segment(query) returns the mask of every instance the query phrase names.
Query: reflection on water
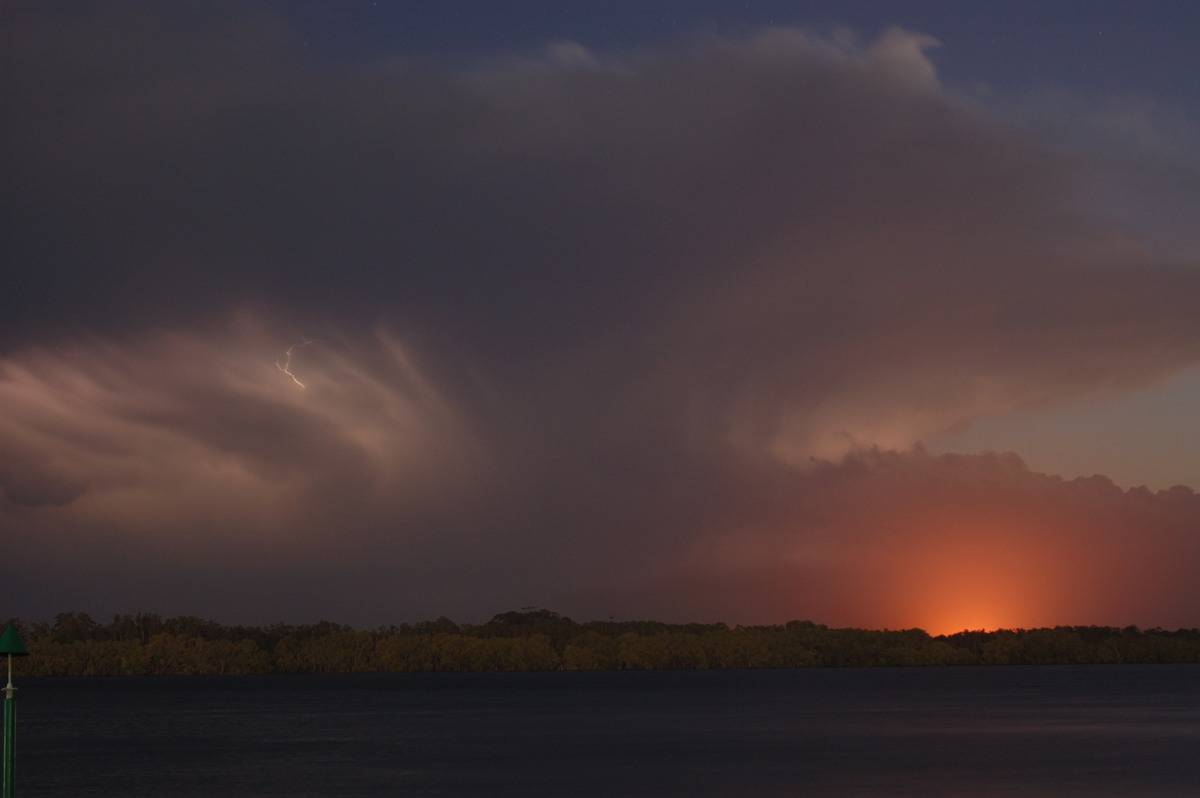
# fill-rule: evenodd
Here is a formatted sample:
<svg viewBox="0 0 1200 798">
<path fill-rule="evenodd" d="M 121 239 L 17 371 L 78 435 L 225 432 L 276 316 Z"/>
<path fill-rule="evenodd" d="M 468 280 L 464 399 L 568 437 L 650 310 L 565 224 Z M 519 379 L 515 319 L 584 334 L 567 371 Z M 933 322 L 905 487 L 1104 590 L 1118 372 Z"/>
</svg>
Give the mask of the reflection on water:
<svg viewBox="0 0 1200 798">
<path fill-rule="evenodd" d="M 1200 665 L 1033 668 L 948 668 L 503 674 L 430 674 L 25 680 L 20 691 L 17 786 L 22 798 L 34 796 L 495 796 L 609 798 L 616 796 L 1195 796 L 1200 773 Z"/>
</svg>

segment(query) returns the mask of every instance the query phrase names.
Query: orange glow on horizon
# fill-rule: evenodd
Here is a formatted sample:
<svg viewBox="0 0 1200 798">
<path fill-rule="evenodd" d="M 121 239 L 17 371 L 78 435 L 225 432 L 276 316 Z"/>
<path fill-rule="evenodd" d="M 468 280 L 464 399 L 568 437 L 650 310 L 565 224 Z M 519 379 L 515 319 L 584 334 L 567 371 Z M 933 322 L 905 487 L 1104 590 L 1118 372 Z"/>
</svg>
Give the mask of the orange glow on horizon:
<svg viewBox="0 0 1200 798">
<path fill-rule="evenodd" d="M 990 630 L 1058 625 L 1066 617 L 1074 580 L 1073 569 L 1053 525 L 1028 518 L 1018 518 L 1003 514 L 956 511 L 913 523 L 908 533 L 897 537 L 909 543 L 900 551 L 881 552 L 887 563 L 877 599 L 886 605 L 890 628 L 920 627 L 932 635 L 951 634 L 967 630 Z"/>
</svg>

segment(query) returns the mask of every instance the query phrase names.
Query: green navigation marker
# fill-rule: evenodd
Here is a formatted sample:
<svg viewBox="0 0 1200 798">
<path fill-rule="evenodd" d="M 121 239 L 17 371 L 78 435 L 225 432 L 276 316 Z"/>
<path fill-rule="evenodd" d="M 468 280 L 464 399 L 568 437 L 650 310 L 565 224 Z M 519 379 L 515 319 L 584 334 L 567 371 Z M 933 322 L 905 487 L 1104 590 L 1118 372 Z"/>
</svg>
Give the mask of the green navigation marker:
<svg viewBox="0 0 1200 798">
<path fill-rule="evenodd" d="M 14 792 L 15 717 L 15 688 L 12 683 L 12 657 L 29 655 L 15 628 L 11 625 L 6 627 L 0 638 L 0 654 L 6 655 L 8 663 L 8 680 L 5 688 L 3 752 L 3 798 L 13 798 Z"/>
<path fill-rule="evenodd" d="M 4 631 L 0 636 L 0 654 L 5 654 L 13 656 L 28 656 L 29 652 L 25 647 L 18 634 L 16 629 L 11 625 L 6 627 Z"/>
</svg>

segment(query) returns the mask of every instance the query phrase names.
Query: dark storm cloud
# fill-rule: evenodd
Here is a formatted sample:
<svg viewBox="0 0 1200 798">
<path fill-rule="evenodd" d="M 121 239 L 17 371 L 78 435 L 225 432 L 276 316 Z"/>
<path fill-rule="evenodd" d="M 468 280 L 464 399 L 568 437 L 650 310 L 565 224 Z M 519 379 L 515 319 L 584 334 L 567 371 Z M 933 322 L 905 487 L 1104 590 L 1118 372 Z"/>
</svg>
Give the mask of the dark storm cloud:
<svg viewBox="0 0 1200 798">
<path fill-rule="evenodd" d="M 674 48 L 598 57 L 571 43 L 463 70 L 412 62 L 326 63 L 307 57 L 303 43 L 272 17 L 232 7 L 107 3 L 10 10 L 5 28 L 5 290 L 1 382 L 5 537 L 22 536 L 36 573 L 69 572 L 108 603 L 168 601 L 170 586 L 134 575 L 177 571 L 182 585 L 221 572 L 227 592 L 189 588 L 174 604 L 207 615 L 253 600 L 266 612 L 324 613 L 382 620 L 387 608 L 477 613 L 558 599 L 597 615 L 633 595 L 684 614 L 706 569 L 741 558 L 755 574 L 772 551 L 789 551 L 800 572 L 871 561 L 855 536 L 890 535 L 881 519 L 853 528 L 847 489 L 862 451 L 906 451 L 879 473 L 908 475 L 911 490 L 893 492 L 867 480 L 863 501 L 938 504 L 962 484 L 943 480 L 913 445 L 979 417 L 1151 384 L 1200 361 L 1200 271 L 1153 262 L 1135 246 L 1107 255 L 1114 222 L 1084 211 L 1096 165 L 1025 138 L 980 106 L 944 92 L 924 51 L 932 41 L 897 29 L 866 45 L 782 29 L 743 40 L 701 39 Z M 99 588 L 79 563 L 102 563 L 134 588 Z M 835 579 L 826 575 L 829 612 L 858 623 Z M 1065 501 L 1063 530 L 1086 546 L 1079 502 Z M 728 605 L 757 614 L 780 595 L 765 589 Z M 1155 552 L 1170 551 L 1167 532 L 1153 533 Z M 970 473 L 971 458 L 938 465 Z"/>
</svg>

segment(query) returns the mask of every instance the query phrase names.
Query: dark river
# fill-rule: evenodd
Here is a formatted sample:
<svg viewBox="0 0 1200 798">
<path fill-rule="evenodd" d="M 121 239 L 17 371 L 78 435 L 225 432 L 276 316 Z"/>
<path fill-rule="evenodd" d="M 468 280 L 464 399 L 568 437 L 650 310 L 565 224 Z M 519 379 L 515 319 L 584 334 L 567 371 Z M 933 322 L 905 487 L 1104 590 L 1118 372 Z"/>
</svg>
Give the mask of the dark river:
<svg viewBox="0 0 1200 798">
<path fill-rule="evenodd" d="M 22 798 L 41 796 L 330 796 L 370 798 L 381 796 L 645 797 L 694 796 L 1022 796 L 1200 796 L 1200 665 L 1103 666 L 489 674 L 18 679 L 16 792 Z"/>
</svg>

